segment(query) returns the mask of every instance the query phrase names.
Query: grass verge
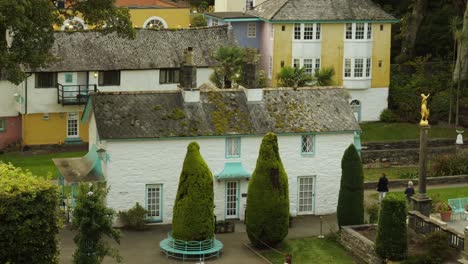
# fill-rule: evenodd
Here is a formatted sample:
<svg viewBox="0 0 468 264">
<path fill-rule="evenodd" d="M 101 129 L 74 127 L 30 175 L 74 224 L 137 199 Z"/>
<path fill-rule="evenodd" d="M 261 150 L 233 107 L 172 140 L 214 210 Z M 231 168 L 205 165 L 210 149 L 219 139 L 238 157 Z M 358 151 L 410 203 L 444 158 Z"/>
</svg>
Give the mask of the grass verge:
<svg viewBox="0 0 468 264">
<path fill-rule="evenodd" d="M 468 186 L 466 187 L 459 187 L 447 188 L 433 189 L 429 186 L 428 185 L 427 191 L 427 195 L 434 200 L 433 202 L 442 201 L 446 201 L 449 200 L 447 199 L 468 197 Z M 396 192 L 395 191 L 396 195 L 403 197 L 404 195 L 403 190 L 399 192 Z M 378 194 L 376 193 L 370 196 L 376 200 L 377 200 L 377 198 Z"/>
<path fill-rule="evenodd" d="M 381 177 L 382 173 L 386 174 L 388 179 L 392 180 L 397 179 L 416 179 L 418 174 L 418 167 L 391 167 L 387 168 L 365 168 L 364 171 L 364 181 L 376 181 Z"/>
<path fill-rule="evenodd" d="M 419 139 L 419 133 L 420 129 L 418 124 L 402 123 L 394 123 L 374 122 L 369 123 L 361 123 L 360 125 L 362 130 L 361 139 L 362 142 L 387 141 L 415 140 Z M 429 137 L 432 138 L 446 138 L 455 140 L 457 134 L 454 128 L 450 128 L 437 126 L 431 126 Z"/>
</svg>

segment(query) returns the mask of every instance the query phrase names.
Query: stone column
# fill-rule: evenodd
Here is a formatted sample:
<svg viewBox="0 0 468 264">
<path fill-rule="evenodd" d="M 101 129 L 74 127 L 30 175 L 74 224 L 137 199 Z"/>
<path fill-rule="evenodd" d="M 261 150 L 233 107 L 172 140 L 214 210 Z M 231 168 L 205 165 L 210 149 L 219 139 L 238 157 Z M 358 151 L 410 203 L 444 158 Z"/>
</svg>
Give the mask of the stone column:
<svg viewBox="0 0 468 264">
<path fill-rule="evenodd" d="M 426 216 L 430 215 L 432 204 L 431 206 L 432 200 L 426 194 L 426 189 L 427 167 L 427 143 L 430 126 L 420 126 L 420 142 L 419 165 L 419 174 L 418 193 L 412 197 L 413 204 L 414 210 L 418 211 L 422 214 Z"/>
</svg>

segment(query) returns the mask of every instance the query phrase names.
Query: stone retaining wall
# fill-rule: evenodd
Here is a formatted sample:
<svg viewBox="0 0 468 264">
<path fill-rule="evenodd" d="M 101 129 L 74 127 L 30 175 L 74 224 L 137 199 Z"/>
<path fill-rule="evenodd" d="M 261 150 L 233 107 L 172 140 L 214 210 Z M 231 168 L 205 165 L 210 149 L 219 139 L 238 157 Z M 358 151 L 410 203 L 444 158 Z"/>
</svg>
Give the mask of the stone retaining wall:
<svg viewBox="0 0 468 264">
<path fill-rule="evenodd" d="M 348 226 L 342 227 L 340 237 L 340 242 L 349 252 L 368 264 L 379 264 L 383 263 L 381 258 L 376 255 L 374 242 L 365 237 L 357 232 L 355 231 L 361 228 L 367 228 L 372 227 L 377 228 L 377 225 L 373 224 L 368 225 L 364 225 Z"/>
<path fill-rule="evenodd" d="M 368 165 L 378 163 L 388 164 L 390 166 L 394 166 L 411 165 L 418 164 L 419 156 L 419 148 L 410 148 L 408 149 L 394 149 L 372 150 L 362 150 L 362 158 L 363 164 Z M 436 155 L 447 154 L 455 153 L 456 149 L 455 146 L 450 146 L 446 147 L 438 147 L 428 148 L 428 154 L 429 158 Z"/>
<path fill-rule="evenodd" d="M 457 176 L 448 176 L 432 177 L 428 177 L 427 180 L 427 184 L 430 185 L 451 184 L 464 183 L 468 183 L 468 175 L 459 175 Z M 389 185 L 388 185 L 391 192 L 391 188 L 397 188 L 406 187 L 409 180 L 407 179 L 398 179 L 396 180 L 389 180 Z M 364 183 L 364 189 L 376 189 L 378 181 L 369 181 Z M 419 180 L 415 179 L 410 181 L 413 181 L 414 185 L 417 186 Z"/>
<path fill-rule="evenodd" d="M 385 142 L 367 142 L 362 144 L 362 150 L 370 151 L 375 150 L 379 150 L 400 149 L 419 148 L 419 140 L 403 140 L 405 141 Z M 454 139 L 431 139 L 427 142 L 429 147 L 438 147 L 455 146 L 455 141 L 456 135 L 454 135 Z"/>
</svg>

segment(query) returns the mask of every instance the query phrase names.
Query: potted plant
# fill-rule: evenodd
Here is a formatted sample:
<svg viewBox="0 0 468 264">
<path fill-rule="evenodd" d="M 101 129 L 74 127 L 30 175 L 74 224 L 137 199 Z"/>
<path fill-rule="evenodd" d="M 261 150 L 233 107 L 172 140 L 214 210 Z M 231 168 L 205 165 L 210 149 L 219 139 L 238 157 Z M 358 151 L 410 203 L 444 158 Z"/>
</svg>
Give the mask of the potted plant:
<svg viewBox="0 0 468 264">
<path fill-rule="evenodd" d="M 441 219 L 442 221 L 446 221 L 445 222 L 450 220 L 452 216 L 452 210 L 448 203 L 446 202 L 437 202 L 435 206 L 435 211 L 439 213 L 440 213 Z"/>
</svg>

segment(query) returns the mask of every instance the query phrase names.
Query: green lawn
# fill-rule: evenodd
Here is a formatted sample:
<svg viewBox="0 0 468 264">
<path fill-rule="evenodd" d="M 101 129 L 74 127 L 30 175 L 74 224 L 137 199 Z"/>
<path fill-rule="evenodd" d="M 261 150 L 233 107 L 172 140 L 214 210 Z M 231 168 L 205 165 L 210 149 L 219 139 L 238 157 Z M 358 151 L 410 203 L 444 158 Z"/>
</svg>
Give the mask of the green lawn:
<svg viewBox="0 0 468 264">
<path fill-rule="evenodd" d="M 439 189 L 434 189 L 429 186 L 427 187 L 427 192 L 428 196 L 437 201 L 447 201 L 448 199 L 457 198 L 468 197 L 468 186 L 466 187 L 443 188 Z M 401 191 L 396 194 L 403 197 L 404 195 L 403 191 Z M 377 199 L 377 193 L 370 195 L 375 199 Z M 417 191 L 417 186 L 416 189 Z"/>
<path fill-rule="evenodd" d="M 292 256 L 293 263 L 310 263 L 333 264 L 351 264 L 355 263 L 352 257 L 350 257 L 341 245 L 333 239 L 329 238 L 320 239 L 315 237 L 311 238 L 293 239 L 284 241 L 280 246 L 278 250 L 284 253 L 290 253 Z M 273 251 L 269 251 L 261 254 L 275 264 L 283 264 L 285 259 L 284 256 Z"/>
<path fill-rule="evenodd" d="M 418 167 L 391 167 L 387 168 L 365 168 L 364 171 L 364 181 L 376 181 L 381 177 L 382 173 L 386 174 L 388 179 L 392 180 L 395 179 L 411 179 L 411 176 L 416 177 L 417 177 Z"/>
<path fill-rule="evenodd" d="M 15 166 L 31 171 L 33 174 L 42 177 L 46 177 L 49 173 L 53 179 L 56 178 L 56 170 L 55 166 L 52 161 L 52 157 L 53 158 L 80 157 L 86 154 L 86 152 L 65 152 L 63 153 L 58 153 L 43 155 L 26 156 L 21 153 L 8 153 L 0 155 L 0 162 L 11 163 Z"/>
<path fill-rule="evenodd" d="M 362 131 L 361 138 L 362 142 L 383 141 L 388 141 L 411 140 L 419 139 L 419 125 L 415 124 L 405 123 L 392 123 L 374 122 L 369 123 L 364 123 L 360 124 Z M 454 128 L 450 128 L 435 126 L 431 126 L 430 134 L 430 138 L 447 138 L 455 140 L 457 134 Z"/>
</svg>

